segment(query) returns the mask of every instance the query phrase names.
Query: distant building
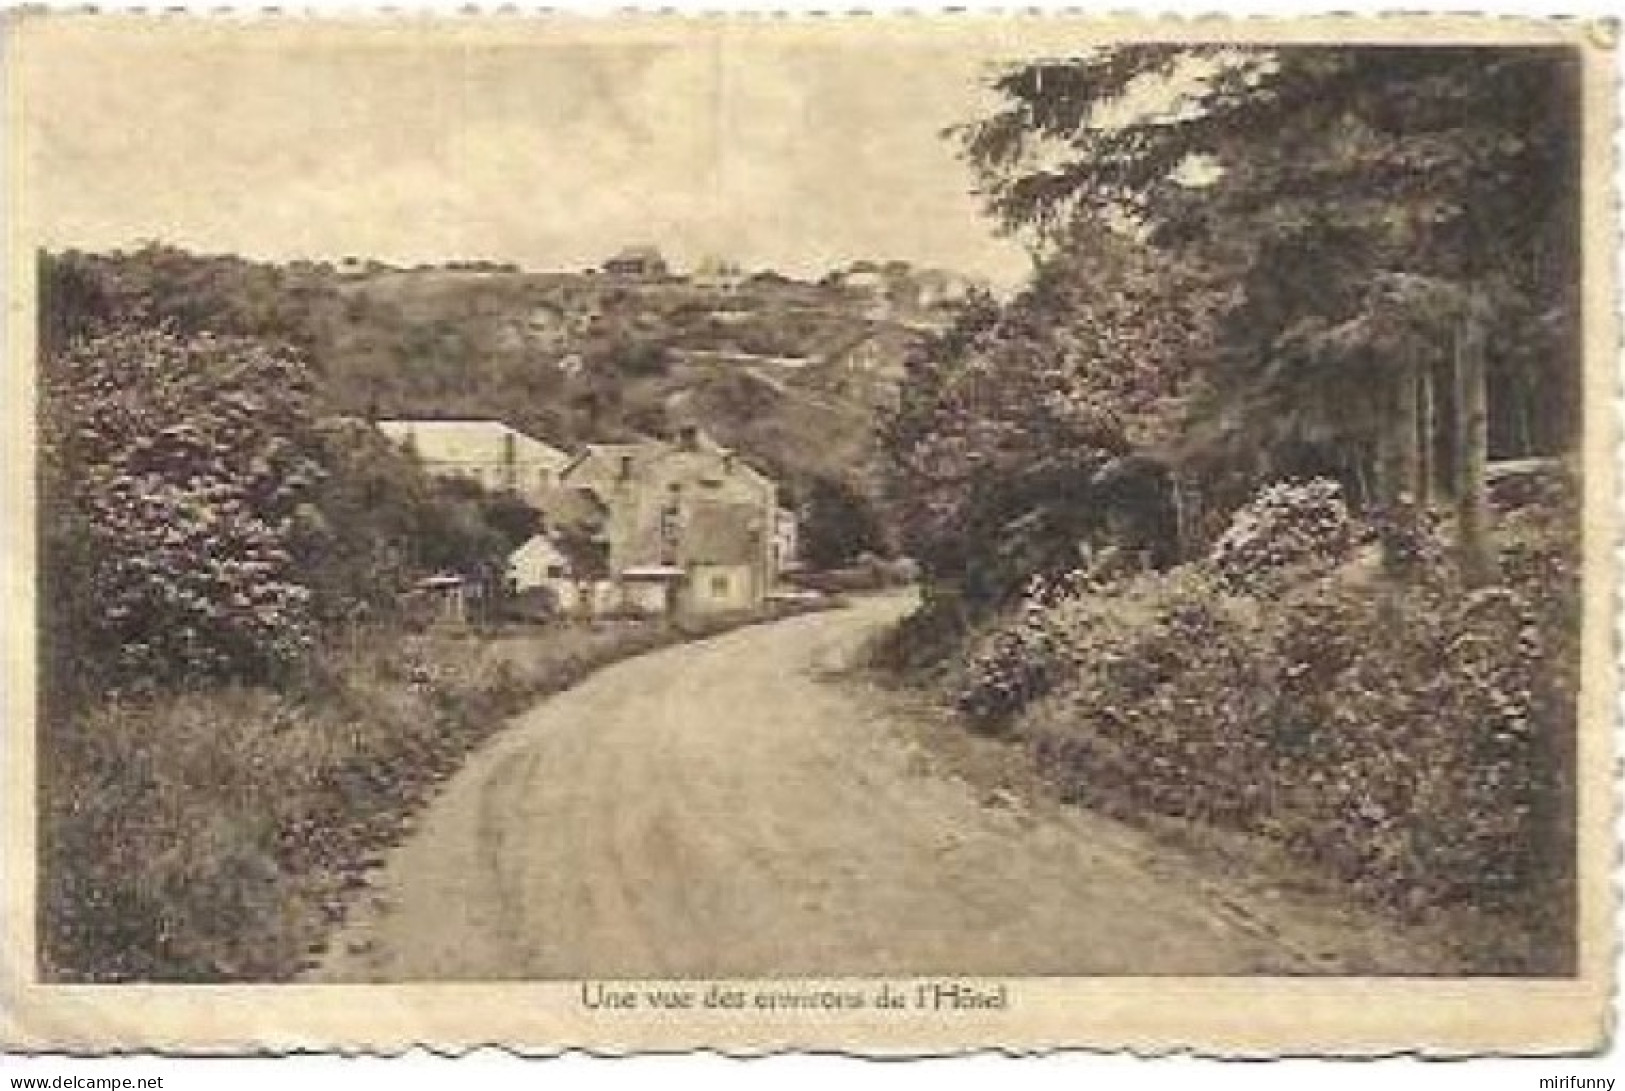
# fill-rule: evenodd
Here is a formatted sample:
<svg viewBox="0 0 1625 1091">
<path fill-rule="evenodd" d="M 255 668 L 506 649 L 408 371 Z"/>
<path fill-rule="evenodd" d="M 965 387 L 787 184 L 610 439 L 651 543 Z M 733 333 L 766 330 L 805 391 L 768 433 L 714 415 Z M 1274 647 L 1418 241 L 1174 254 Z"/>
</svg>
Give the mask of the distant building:
<svg viewBox="0 0 1625 1091">
<path fill-rule="evenodd" d="M 469 479 L 493 491 L 511 491 L 537 505 L 557 487 L 560 473 L 571 461 L 569 454 L 494 420 L 379 420 L 376 425 L 388 438 L 415 454 L 427 472 L 436 477 Z"/>
<path fill-rule="evenodd" d="M 453 573 L 441 573 L 418 580 L 407 599 L 425 622 L 459 625 L 467 622 L 469 617 L 470 583 L 466 577 Z"/>
<path fill-rule="evenodd" d="M 692 282 L 696 287 L 725 294 L 736 293 L 744 282 L 744 273 L 737 262 L 716 257 L 707 257 L 696 266 L 691 277 Z"/>
<path fill-rule="evenodd" d="M 630 279 L 659 279 L 667 277 L 670 272 L 669 266 L 659 250 L 652 246 L 634 246 L 624 250 L 604 262 L 602 271 L 611 276 Z"/>
<path fill-rule="evenodd" d="M 940 269 L 921 269 L 914 274 L 915 294 L 914 305 L 923 310 L 929 310 L 953 304 L 961 300 L 968 294 L 970 284 L 965 280 Z"/>
</svg>

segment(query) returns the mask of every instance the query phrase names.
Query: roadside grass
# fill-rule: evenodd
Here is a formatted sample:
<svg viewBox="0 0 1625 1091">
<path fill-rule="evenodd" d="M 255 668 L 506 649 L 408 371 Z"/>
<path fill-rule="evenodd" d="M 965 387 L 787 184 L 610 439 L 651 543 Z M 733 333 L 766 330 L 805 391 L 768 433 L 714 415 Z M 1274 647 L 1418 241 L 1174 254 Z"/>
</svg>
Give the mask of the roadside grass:
<svg viewBox="0 0 1625 1091">
<path fill-rule="evenodd" d="M 104 700 L 76 709 L 48 711 L 38 733 L 39 972 L 42 980 L 58 982 L 164 981 L 168 982 L 285 981 L 313 963 L 368 867 L 412 829 L 414 816 L 471 751 L 532 701 L 567 688 L 603 666 L 665 646 L 837 604 L 829 599 L 691 622 L 565 626 L 480 633 L 374 631 L 355 634 L 295 682 L 278 690 L 240 686 Z"/>
<path fill-rule="evenodd" d="M 1465 974 L 1484 961 L 1472 931 L 1462 933 L 1460 921 L 1394 922 L 1369 906 L 1350 899 L 1340 884 L 1294 857 L 1269 839 L 1203 824 L 1144 813 L 1108 816 L 1072 805 L 1063 787 L 1034 761 L 1029 741 L 1013 735 L 967 731 L 959 713 L 936 695 L 900 680 L 887 668 L 871 666 L 853 673 L 852 682 L 864 686 L 870 698 L 888 710 L 912 756 L 912 767 L 923 775 L 960 780 L 985 809 L 1000 811 L 1028 828 L 1041 822 L 1073 827 L 1076 836 L 1099 836 L 1098 822 L 1111 823 L 1177 861 L 1176 868 L 1215 899 L 1272 934 L 1292 936 L 1295 949 L 1317 968 L 1305 973 L 1428 976 Z"/>
<path fill-rule="evenodd" d="M 934 599 L 875 646 L 872 662 L 894 684 L 933 697 L 964 735 L 994 742 L 1026 757 L 1051 795 L 1150 832 L 1247 880 L 1262 893 L 1363 907 L 1385 918 L 1395 938 L 1429 954 L 1403 966 L 1406 973 L 1559 976 L 1575 972 L 1574 778 L 1580 587 L 1572 510 L 1552 502 L 1504 514 L 1497 525 L 1503 582 L 1471 591 L 1451 583 L 1443 559 L 1424 581 L 1397 585 L 1381 579 L 1368 549 L 1324 569 L 1284 567 L 1261 589 L 1225 587 L 1202 563 L 1024 604 L 966 627 L 950 599 Z"/>
</svg>

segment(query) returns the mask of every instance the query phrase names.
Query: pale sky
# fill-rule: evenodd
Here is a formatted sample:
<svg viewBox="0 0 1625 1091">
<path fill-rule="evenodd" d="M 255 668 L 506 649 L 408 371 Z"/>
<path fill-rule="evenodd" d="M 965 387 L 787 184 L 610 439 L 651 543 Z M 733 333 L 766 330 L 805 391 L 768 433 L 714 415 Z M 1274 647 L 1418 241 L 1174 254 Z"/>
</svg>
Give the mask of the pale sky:
<svg viewBox="0 0 1625 1091">
<path fill-rule="evenodd" d="M 939 130 L 985 111 L 990 102 L 978 81 L 994 62 L 1023 55 L 993 35 L 932 39 L 725 34 L 673 28 L 651 34 L 513 37 L 369 33 L 352 39 L 219 28 L 197 36 L 133 33 L 39 38 L 23 55 L 27 144 L 23 183 L 39 242 L 52 248 L 108 249 L 154 238 L 193 249 L 268 258 L 363 256 L 401 263 L 482 257 L 544 270 L 596 264 L 626 244 L 652 242 L 683 267 L 709 254 L 806 275 L 861 257 L 900 258 L 1011 282 L 1029 266 L 1018 244 L 997 238 L 970 191 L 972 176 Z"/>
</svg>

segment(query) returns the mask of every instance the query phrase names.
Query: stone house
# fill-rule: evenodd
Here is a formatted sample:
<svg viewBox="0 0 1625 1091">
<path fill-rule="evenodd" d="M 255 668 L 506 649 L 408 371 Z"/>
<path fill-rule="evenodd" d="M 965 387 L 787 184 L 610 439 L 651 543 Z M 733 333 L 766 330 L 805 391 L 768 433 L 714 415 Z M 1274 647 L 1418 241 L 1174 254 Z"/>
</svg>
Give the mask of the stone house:
<svg viewBox="0 0 1625 1091">
<path fill-rule="evenodd" d="M 779 575 L 781 520 L 776 483 L 696 429 L 688 428 L 672 443 L 652 439 L 631 443 L 589 445 L 561 474 L 558 500 L 545 507 L 550 524 L 600 544 L 603 579 L 615 588 L 611 597 L 628 613 L 712 613 L 760 606 Z"/>
<path fill-rule="evenodd" d="M 612 582 L 606 579 L 591 550 L 580 548 L 581 544 L 564 540 L 558 535 L 542 532 L 531 537 L 509 555 L 507 574 L 509 590 L 523 603 L 532 604 L 545 613 L 574 618 L 587 618 L 616 612 L 621 605 Z"/>
</svg>

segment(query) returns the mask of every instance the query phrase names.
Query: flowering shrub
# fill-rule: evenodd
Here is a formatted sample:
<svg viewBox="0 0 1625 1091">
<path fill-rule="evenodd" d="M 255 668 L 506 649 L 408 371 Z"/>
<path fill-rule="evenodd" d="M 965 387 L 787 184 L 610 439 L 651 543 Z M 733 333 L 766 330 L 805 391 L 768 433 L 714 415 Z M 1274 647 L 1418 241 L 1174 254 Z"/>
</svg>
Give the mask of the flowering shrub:
<svg viewBox="0 0 1625 1091">
<path fill-rule="evenodd" d="M 1066 659 L 1063 637 L 1051 614 L 1038 604 L 1030 601 L 1022 608 L 1015 623 L 996 628 L 971 649 L 955 695 L 956 708 L 983 731 L 1000 727 L 1034 700 L 1046 693 L 1062 674 Z"/>
<path fill-rule="evenodd" d="M 1546 475 L 1538 502 L 1530 502 L 1507 511 L 1498 517 L 1501 579 L 1537 607 L 1543 631 L 1563 638 L 1565 643 L 1578 644 L 1581 600 L 1581 521 L 1578 497 L 1571 482 Z"/>
<path fill-rule="evenodd" d="M 47 528 L 47 563 L 73 558 L 82 567 L 48 573 L 48 583 L 82 582 L 88 594 L 76 654 L 103 660 L 114 678 L 259 676 L 300 659 L 314 640 L 310 598 L 292 548 L 297 524 L 322 471 L 310 455 L 310 380 L 305 364 L 282 349 L 254 339 L 197 334 L 186 338 L 160 330 L 118 330 L 76 340 L 46 365 L 44 436 L 48 509 L 68 524 Z M 58 553 L 50 548 L 68 536 L 83 537 L 76 552 Z"/>
<path fill-rule="evenodd" d="M 1149 810 L 1165 814 L 1233 821 L 1257 807 L 1258 740 L 1247 726 L 1257 720 L 1273 688 L 1261 669 L 1247 603 L 1218 593 L 1210 576 L 1187 567 L 1163 577 L 1145 577 L 1110 609 L 1095 612 L 1086 631 L 1073 632 L 1075 673 L 1035 707 L 1025 727 L 1033 734 L 1040 763 L 1059 779 L 1070 797 L 1115 813 Z"/>
<path fill-rule="evenodd" d="M 1455 578 L 1456 568 L 1443 514 L 1435 510 L 1420 508 L 1405 501 L 1367 513 L 1362 529 L 1380 544 L 1385 567 L 1392 576 L 1410 582 L 1445 582 Z"/>
<path fill-rule="evenodd" d="M 1103 585 L 1086 569 L 1055 576 L 1033 578 L 1014 618 L 984 632 L 971 646 L 954 692 L 957 708 L 982 729 L 1002 727 L 1055 686 L 1094 666 L 1115 671 L 1118 681 L 1133 688 L 1131 680 L 1162 669 L 1183 654 L 1182 641 L 1200 638 L 1202 604 L 1195 588 L 1212 589 L 1205 575 L 1188 571 L 1178 580 L 1140 574 Z M 1108 642 L 1110 635 L 1134 624 L 1143 610 L 1149 597 L 1170 614 L 1170 636 L 1132 661 L 1114 658 Z"/>
<path fill-rule="evenodd" d="M 1301 483 L 1279 483 L 1266 487 L 1232 517 L 1231 522 L 1211 548 L 1207 561 L 1233 591 L 1258 588 L 1282 569 L 1302 567 L 1320 568 L 1344 558 L 1353 542 L 1353 526 L 1339 484 L 1324 478 Z"/>
<path fill-rule="evenodd" d="M 1371 900 L 1403 913 L 1460 902 L 1493 907 L 1525 891 L 1541 861 L 1540 803 L 1552 792 L 1551 740 L 1566 731 L 1568 711 L 1537 613 L 1507 586 L 1466 592 L 1433 583 L 1390 595 L 1328 575 L 1275 589 L 1268 597 L 1225 592 L 1220 578 L 1189 568 L 1141 579 L 1118 595 L 1064 600 L 1023 621 L 1021 632 L 1042 634 L 1043 694 L 1028 697 L 1017 729 L 1031 741 L 1040 764 L 1070 798 L 1115 814 L 1153 813 L 1189 818 L 1270 836 L 1342 877 Z M 1022 665 L 991 659 L 1012 679 L 1023 680 Z M 1022 647 L 1009 639 L 998 650 Z"/>
</svg>

